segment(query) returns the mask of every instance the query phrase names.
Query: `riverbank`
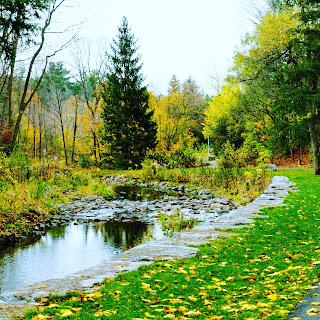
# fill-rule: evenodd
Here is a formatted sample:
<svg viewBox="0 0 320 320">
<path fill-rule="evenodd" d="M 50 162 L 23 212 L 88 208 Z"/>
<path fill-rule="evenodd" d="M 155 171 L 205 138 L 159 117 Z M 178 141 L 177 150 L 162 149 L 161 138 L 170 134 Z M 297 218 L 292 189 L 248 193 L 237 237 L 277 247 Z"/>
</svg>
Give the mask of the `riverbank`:
<svg viewBox="0 0 320 320">
<path fill-rule="evenodd" d="M 285 319 L 295 305 L 318 280 L 319 268 L 319 234 L 320 220 L 318 216 L 320 210 L 319 197 L 319 178 L 309 171 L 296 171 L 290 170 L 283 173 L 296 183 L 299 191 L 292 193 L 283 206 L 263 210 L 262 213 L 269 216 L 257 220 L 247 228 L 231 231 L 237 235 L 199 246 L 196 257 L 181 260 L 165 262 L 157 261 L 150 266 L 141 268 L 131 273 L 122 274 L 114 280 L 107 280 L 104 287 L 99 291 L 91 295 L 77 294 L 59 298 L 53 297 L 43 302 L 48 306 L 39 308 L 38 313 L 50 318 L 58 319 L 68 311 L 71 319 L 96 319 L 96 316 L 110 316 L 114 319 L 150 319 L 154 317 L 158 319 L 173 318 L 190 319 L 194 318 L 203 319 Z M 30 313 L 26 319 L 37 319 L 35 313 Z"/>
</svg>

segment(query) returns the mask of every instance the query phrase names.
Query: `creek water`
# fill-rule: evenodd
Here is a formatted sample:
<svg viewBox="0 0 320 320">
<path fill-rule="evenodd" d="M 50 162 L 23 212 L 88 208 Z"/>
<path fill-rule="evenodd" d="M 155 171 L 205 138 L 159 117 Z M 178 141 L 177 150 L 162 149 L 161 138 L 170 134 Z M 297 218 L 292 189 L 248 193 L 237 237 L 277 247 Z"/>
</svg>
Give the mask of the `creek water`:
<svg viewBox="0 0 320 320">
<path fill-rule="evenodd" d="M 109 221 L 96 223 L 92 222 L 79 224 L 71 223 L 66 226 L 55 227 L 48 231 L 45 235 L 30 239 L 24 243 L 12 247 L 0 248 L 0 294 L 5 292 L 24 287 L 29 284 L 46 280 L 63 277 L 95 265 L 108 260 L 120 253 L 126 248 L 133 247 L 144 241 L 147 235 L 151 235 L 154 237 L 161 237 L 162 233 L 160 225 L 150 225 L 140 222 L 132 222 L 128 223 L 120 222 L 113 222 Z M 151 190 L 129 186 L 120 186 L 114 189 L 121 199 L 125 198 L 133 201 L 143 199 L 149 200 L 164 197 L 165 193 L 153 192 Z"/>
<path fill-rule="evenodd" d="M 127 199 L 131 201 L 139 201 L 146 200 L 151 201 L 155 200 L 160 199 L 166 196 L 177 196 L 178 194 L 179 193 L 166 191 L 158 190 L 151 188 L 144 187 L 137 185 L 114 185 L 112 189 L 113 192 L 116 198 L 121 199 Z"/>
<path fill-rule="evenodd" d="M 55 227 L 38 239 L 34 239 L 25 244 L 0 250 L 0 293 L 24 287 L 29 284 L 50 279 L 60 278 L 73 273 L 93 266 L 109 259 L 124 251 L 125 248 L 131 247 L 141 243 L 148 233 L 154 233 L 154 226 L 149 226 L 140 222 L 129 223 L 111 222 L 105 223 L 89 223 L 77 225 L 71 224 L 67 226 Z"/>
</svg>

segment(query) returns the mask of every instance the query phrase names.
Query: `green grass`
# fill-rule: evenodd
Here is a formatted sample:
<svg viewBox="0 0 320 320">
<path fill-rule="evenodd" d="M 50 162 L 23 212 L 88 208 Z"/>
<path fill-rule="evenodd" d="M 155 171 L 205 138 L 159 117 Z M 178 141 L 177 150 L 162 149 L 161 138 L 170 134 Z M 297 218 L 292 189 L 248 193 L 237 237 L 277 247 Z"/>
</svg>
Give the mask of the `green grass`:
<svg viewBox="0 0 320 320">
<path fill-rule="evenodd" d="M 313 171 L 295 170 L 288 170 L 277 173 L 287 176 L 296 183 L 300 191 L 292 193 L 286 201 L 286 206 L 262 210 L 264 214 L 268 214 L 269 218 L 257 219 L 253 228 L 239 231 L 236 236 L 209 243 L 199 247 L 198 255 L 193 258 L 174 261 L 156 262 L 149 266 L 142 267 L 136 271 L 118 276 L 115 280 L 107 279 L 103 288 L 94 294 L 69 294 L 63 297 L 53 297 L 43 300 L 45 307 L 40 307 L 38 311 L 29 313 L 26 319 L 109 319 L 264 319 L 285 319 L 287 315 L 304 296 L 307 291 L 318 278 L 320 271 L 320 188 L 320 177 L 313 176 Z"/>
</svg>

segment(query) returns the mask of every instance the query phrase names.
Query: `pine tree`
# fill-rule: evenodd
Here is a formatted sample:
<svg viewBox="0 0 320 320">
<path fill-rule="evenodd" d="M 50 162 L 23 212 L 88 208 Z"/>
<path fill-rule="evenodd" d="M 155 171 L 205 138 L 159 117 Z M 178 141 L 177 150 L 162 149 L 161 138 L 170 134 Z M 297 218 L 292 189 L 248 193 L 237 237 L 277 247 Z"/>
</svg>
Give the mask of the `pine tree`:
<svg viewBox="0 0 320 320">
<path fill-rule="evenodd" d="M 120 168 L 133 168 L 140 165 L 146 154 L 147 150 L 155 147 L 156 137 L 156 124 L 151 120 L 153 112 L 149 111 L 149 94 L 146 87 L 143 84 L 144 79 L 141 73 L 142 64 L 139 64 L 140 56 L 136 54 L 138 49 L 135 38 L 128 26 L 128 21 L 124 16 L 116 39 L 111 46 L 111 54 L 108 54 L 109 65 L 102 94 L 103 100 L 103 110 L 102 117 L 104 121 L 104 138 L 109 150 L 105 155 L 106 161 Z"/>
</svg>

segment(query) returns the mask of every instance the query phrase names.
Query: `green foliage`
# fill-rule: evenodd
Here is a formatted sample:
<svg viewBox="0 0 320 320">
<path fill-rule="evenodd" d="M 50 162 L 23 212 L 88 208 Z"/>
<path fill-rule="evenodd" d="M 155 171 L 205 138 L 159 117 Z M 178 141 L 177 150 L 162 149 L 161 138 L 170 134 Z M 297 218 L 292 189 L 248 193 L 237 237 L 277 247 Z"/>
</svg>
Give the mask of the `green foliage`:
<svg viewBox="0 0 320 320">
<path fill-rule="evenodd" d="M 46 182 L 39 181 L 35 190 L 33 189 L 31 189 L 31 198 L 36 199 L 41 199 L 43 197 L 44 193 L 46 190 L 48 186 L 48 183 Z"/>
<path fill-rule="evenodd" d="M 186 229 L 191 229 L 195 226 L 197 222 L 194 218 L 186 219 L 183 212 L 180 210 L 176 210 L 173 214 L 160 213 L 159 218 L 158 218 L 162 226 L 162 230 L 163 230 L 165 236 L 170 237 L 172 236 L 173 232 L 178 232 L 182 231 Z"/>
<path fill-rule="evenodd" d="M 316 172 L 320 174 L 319 131 L 318 103 L 320 94 L 318 79 L 320 72 L 320 47 L 319 36 L 320 32 L 319 15 L 319 1 L 294 1 L 268 1 L 270 11 L 261 17 L 254 33 L 243 41 L 243 49 L 235 55 L 233 76 L 228 78 L 229 82 L 236 80 L 241 87 L 241 94 L 232 108 L 232 98 L 225 94 L 230 92 L 225 89 L 222 96 L 229 97 L 225 109 L 232 110 L 219 128 L 219 117 L 211 118 L 216 122 L 215 129 L 221 129 L 222 137 L 234 144 L 239 150 L 240 146 L 232 140 L 235 135 L 227 135 L 228 129 L 233 128 L 231 119 L 235 119 L 234 123 L 241 123 L 240 118 L 245 125 L 241 135 L 244 139 L 239 143 L 251 146 L 251 142 L 246 141 L 246 135 L 254 136 L 254 140 L 262 144 L 274 154 L 289 154 L 295 149 L 307 149 L 312 142 Z M 224 102 L 219 96 L 211 100 L 220 106 Z M 253 147 L 253 153 L 257 153 L 257 148 Z M 212 111 L 217 113 L 220 108 L 216 108 Z M 216 137 L 220 131 L 214 133 Z M 237 96 L 234 92 L 233 97 Z"/>
<path fill-rule="evenodd" d="M 1 55 L 4 54 L 6 59 L 12 59 L 14 55 L 16 38 L 19 37 L 22 41 L 29 42 L 33 35 L 37 32 L 39 20 L 41 19 L 41 13 L 47 9 L 52 0 L 26 0 L 22 1 L 16 0 L 0 0 L 0 6 L 1 10 L 0 17 L 0 49 Z"/>
<path fill-rule="evenodd" d="M 138 175 L 140 180 L 144 182 L 157 181 L 166 181 L 176 183 L 185 183 L 190 182 L 190 173 L 187 169 L 181 168 L 177 168 L 169 169 L 166 167 L 160 165 L 155 161 L 147 157 L 142 164 L 142 169 L 140 170 Z"/>
<path fill-rule="evenodd" d="M 226 144 L 224 150 L 221 154 L 218 163 L 218 167 L 211 182 L 212 186 L 216 188 L 220 194 L 223 194 L 231 197 L 238 202 L 245 203 L 250 201 L 257 197 L 265 188 L 271 180 L 271 172 L 267 170 L 265 164 L 270 161 L 271 152 L 261 144 L 251 140 L 251 143 L 247 142 L 241 148 L 237 150 L 229 143 Z M 261 169 L 250 169 L 245 167 L 251 163 Z"/>
<path fill-rule="evenodd" d="M 141 73 L 141 65 L 138 64 L 140 57 L 136 55 L 137 49 L 136 42 L 133 35 L 128 25 L 127 19 L 123 18 L 122 23 L 119 29 L 118 39 L 113 41 L 114 46 L 111 46 L 112 53 L 108 55 L 109 61 L 109 69 L 102 93 L 103 101 L 103 110 L 102 117 L 104 121 L 104 139 L 109 150 L 105 155 L 105 161 L 111 163 L 116 167 L 125 169 L 139 166 L 145 157 L 147 150 L 155 147 L 156 133 L 156 126 L 152 119 L 153 112 L 149 111 L 149 95 L 145 86 L 143 86 L 143 77 Z"/>
<path fill-rule="evenodd" d="M 17 149 L 11 155 L 9 158 L 6 154 L 0 151 L 0 185 L 4 186 L 7 184 L 14 184 L 18 182 L 23 182 L 29 180 L 33 174 L 30 162 L 30 160 L 25 153 Z"/>
<path fill-rule="evenodd" d="M 158 163 L 162 166 L 169 168 L 191 168 L 196 166 L 196 150 L 191 146 L 187 137 L 183 138 L 180 136 L 179 140 L 175 144 L 170 147 L 170 149 L 165 152 L 157 147 L 156 150 L 151 151 L 147 153 L 147 157 Z"/>
<path fill-rule="evenodd" d="M 154 161 L 149 158 L 146 158 L 142 163 L 141 175 L 143 183 L 144 182 L 149 182 L 157 179 L 157 176 L 159 172 L 159 170 L 161 170 L 158 163 Z"/>
<path fill-rule="evenodd" d="M 170 168 L 189 168 L 194 167 L 196 163 L 195 152 L 192 148 L 186 146 L 179 149 L 177 149 L 170 153 L 168 158 L 167 161 L 167 166 Z"/>
<path fill-rule="evenodd" d="M 90 168 L 94 163 L 95 162 L 91 159 L 91 155 L 89 154 L 82 154 L 80 157 L 80 161 L 79 163 L 82 169 L 83 168 Z"/>
</svg>

